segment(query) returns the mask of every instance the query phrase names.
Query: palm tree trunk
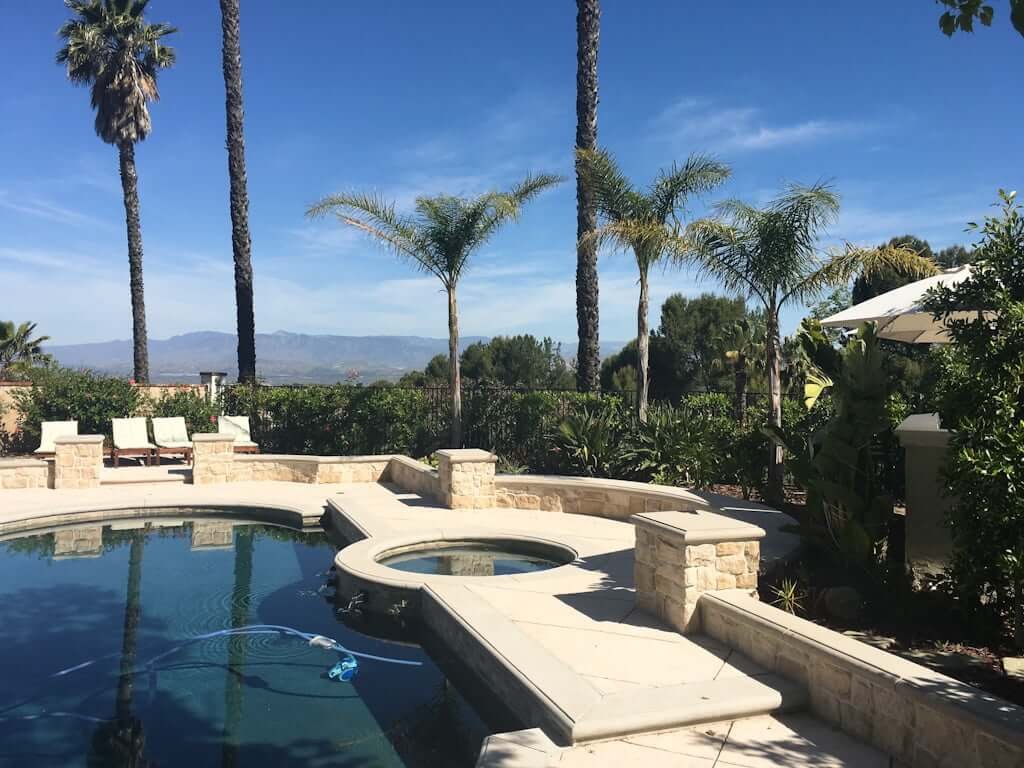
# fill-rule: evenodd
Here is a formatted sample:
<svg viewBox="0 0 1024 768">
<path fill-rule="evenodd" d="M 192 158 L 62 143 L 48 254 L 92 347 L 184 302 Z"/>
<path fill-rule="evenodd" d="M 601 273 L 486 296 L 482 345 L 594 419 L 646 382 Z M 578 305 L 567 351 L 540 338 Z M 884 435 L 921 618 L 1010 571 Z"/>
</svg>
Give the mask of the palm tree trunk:
<svg viewBox="0 0 1024 768">
<path fill-rule="evenodd" d="M 781 429 L 782 421 L 781 384 L 781 357 L 777 310 L 770 308 L 767 317 L 766 340 L 766 367 L 768 374 L 769 395 L 770 399 L 769 424 Z M 783 487 L 783 447 L 772 439 L 769 444 L 767 502 L 778 505 L 784 501 Z"/>
<path fill-rule="evenodd" d="M 149 382 L 148 346 L 146 323 L 142 263 L 143 253 L 140 219 L 140 212 L 134 151 L 134 145 L 128 141 L 118 144 L 120 173 L 125 211 L 129 259 L 131 300 L 133 321 L 133 335 L 134 381 L 141 383 Z"/>
<path fill-rule="evenodd" d="M 648 292 L 648 274 L 645 268 L 640 269 L 640 290 L 637 320 L 638 324 L 637 339 L 637 415 L 640 422 L 644 423 L 647 419 L 649 380 L 649 343 L 648 310 L 649 301 Z"/>
<path fill-rule="evenodd" d="M 244 117 L 240 41 L 239 0 L 220 0 L 223 38 L 222 50 L 226 100 L 228 165 L 230 184 L 230 202 L 236 302 L 239 381 L 252 382 L 256 376 L 256 364 L 251 243 L 248 221 L 248 200 L 244 140 Z"/>
<path fill-rule="evenodd" d="M 746 421 L 747 397 L 746 393 L 747 381 L 746 358 L 741 353 L 737 360 L 734 376 L 735 405 L 737 422 L 740 426 L 744 426 Z"/>
<path fill-rule="evenodd" d="M 577 388 L 581 391 L 593 391 L 600 387 L 600 371 L 597 248 L 594 242 L 580 243 L 583 237 L 597 228 L 596 208 L 590 191 L 584 183 L 577 166 L 577 265 L 576 278 L 578 334 L 579 341 L 577 357 Z M 600 25 L 600 0 L 577 0 L 577 90 L 576 105 L 577 115 L 576 148 L 581 149 L 595 149 L 597 145 L 597 119 L 598 91 L 597 66 Z"/>
<path fill-rule="evenodd" d="M 451 425 L 450 442 L 452 448 L 460 448 L 462 441 L 462 414 L 461 379 L 458 348 L 459 340 L 458 313 L 457 307 L 456 290 L 454 285 L 448 285 L 449 360 L 449 382 L 451 402 Z"/>
</svg>

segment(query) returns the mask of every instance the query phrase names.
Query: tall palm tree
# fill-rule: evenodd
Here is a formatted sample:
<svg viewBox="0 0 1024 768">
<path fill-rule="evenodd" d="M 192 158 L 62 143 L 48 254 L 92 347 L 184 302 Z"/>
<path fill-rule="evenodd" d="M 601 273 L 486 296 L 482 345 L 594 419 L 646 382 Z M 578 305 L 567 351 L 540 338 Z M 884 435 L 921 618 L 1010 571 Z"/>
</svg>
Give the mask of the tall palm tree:
<svg viewBox="0 0 1024 768">
<path fill-rule="evenodd" d="M 734 401 L 737 421 L 742 425 L 746 423 L 747 395 L 747 387 L 751 375 L 763 370 L 765 335 L 764 325 L 758 316 L 744 318 L 724 328 L 714 337 L 713 344 L 721 356 L 714 361 L 718 366 L 732 372 L 734 383 Z"/>
<path fill-rule="evenodd" d="M 308 208 L 307 217 L 316 218 L 333 213 L 341 222 L 363 231 L 400 257 L 440 280 L 447 294 L 449 338 L 449 382 L 451 402 L 451 446 L 461 446 L 462 428 L 461 383 L 458 346 L 459 338 L 457 287 L 471 257 L 506 223 L 518 217 L 524 204 L 544 190 L 561 182 L 561 177 L 545 174 L 528 176 L 507 192 L 490 192 L 474 198 L 441 195 L 417 198 L 413 215 L 396 214 L 394 204 L 372 194 L 344 193 L 327 197 Z"/>
<path fill-rule="evenodd" d="M 230 184 L 230 205 L 235 284 L 239 381 L 251 382 L 255 380 L 255 337 L 251 243 L 248 221 L 248 203 L 244 137 L 244 118 L 240 39 L 240 21 L 239 0 L 220 0 L 222 19 L 222 63 L 226 94 L 228 165 Z"/>
<path fill-rule="evenodd" d="M 633 250 L 639 273 L 639 295 L 637 323 L 637 416 L 642 421 L 646 421 L 649 384 L 649 337 L 648 316 L 650 268 L 670 257 L 673 253 L 686 203 L 690 196 L 708 192 L 728 178 L 730 171 L 726 165 L 706 156 L 692 154 L 682 166 L 673 165 L 669 170 L 662 170 L 652 184 L 644 190 L 635 189 L 622 173 L 610 154 L 603 150 L 578 150 L 577 166 L 603 221 L 599 228 L 583 238 L 597 246 L 605 242 L 621 250 Z"/>
<path fill-rule="evenodd" d="M 577 364 L 577 388 L 581 391 L 591 391 L 600 388 L 600 369 L 597 246 L 589 237 L 597 228 L 597 212 L 590 189 L 585 183 L 577 162 L 577 267 L 576 274 L 578 341 Z M 577 31 L 576 150 L 593 150 L 597 148 L 598 60 L 600 25 L 600 0 L 577 0 Z"/>
<path fill-rule="evenodd" d="M 164 37 L 176 31 L 174 27 L 161 23 L 148 24 L 143 16 L 148 0 L 64 0 L 74 15 L 59 28 L 59 35 L 66 42 L 57 55 L 57 62 L 64 65 L 71 83 L 91 87 L 91 105 L 96 112 L 95 131 L 104 142 L 117 146 L 126 219 L 133 326 L 134 378 L 140 382 L 148 381 L 149 372 L 142 261 L 143 252 L 134 146 L 152 131 L 148 103 L 159 98 L 156 82 L 157 72 L 174 64 L 175 52 L 161 42 Z"/>
<path fill-rule="evenodd" d="M 834 287 L 847 284 L 858 274 L 870 277 L 890 268 L 920 276 L 936 273 L 933 262 L 900 245 L 865 249 L 849 245 L 838 251 L 820 251 L 819 239 L 839 212 L 839 197 L 829 185 L 820 183 L 810 186 L 790 185 L 763 210 L 733 199 L 717 205 L 719 217 L 692 222 L 679 242 L 679 258 L 697 260 L 708 274 L 718 279 L 728 289 L 744 292 L 763 309 L 766 326 L 765 360 L 770 396 L 769 424 L 781 427 L 781 343 L 779 321 L 781 309 L 794 304 L 805 304 Z M 783 448 L 773 442 L 769 451 L 768 498 L 773 504 L 783 502 Z"/>
<path fill-rule="evenodd" d="M 42 345 L 49 340 L 49 336 L 34 336 L 36 323 L 25 322 L 16 326 L 13 321 L 0 321 L 0 379 L 20 374 L 24 368 L 47 363 L 52 360 L 52 356 L 42 351 Z"/>
</svg>

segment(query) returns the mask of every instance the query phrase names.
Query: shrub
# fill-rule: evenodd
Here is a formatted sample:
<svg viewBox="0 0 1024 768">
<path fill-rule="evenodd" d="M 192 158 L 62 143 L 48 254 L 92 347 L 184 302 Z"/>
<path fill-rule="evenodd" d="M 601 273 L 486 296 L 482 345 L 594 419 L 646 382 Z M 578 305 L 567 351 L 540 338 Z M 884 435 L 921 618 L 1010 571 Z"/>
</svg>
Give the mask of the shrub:
<svg viewBox="0 0 1024 768">
<path fill-rule="evenodd" d="M 948 491 L 954 499 L 949 521 L 954 545 L 953 583 L 974 622 L 1011 628 L 1015 648 L 1024 649 L 1024 464 L 1024 219 L 1014 193 L 1002 193 L 1002 215 L 988 218 L 981 229 L 982 238 L 970 278 L 953 287 L 937 290 L 926 305 L 939 317 L 946 317 L 952 343 L 942 351 L 940 359 L 939 411 L 944 425 L 951 430 L 946 471 Z"/>
<path fill-rule="evenodd" d="M 32 376 L 32 386 L 14 393 L 15 406 L 19 413 L 18 425 L 26 443 L 38 445 L 42 421 L 77 420 L 80 434 L 104 434 L 109 440 L 112 431 L 111 418 L 135 415 L 139 410 L 143 397 L 135 387 L 126 380 L 85 371 L 54 367 L 34 370 Z"/>
<path fill-rule="evenodd" d="M 622 442 L 626 428 L 619 413 L 613 408 L 601 407 L 600 403 L 588 403 L 575 413 L 571 414 L 560 423 L 554 438 L 553 452 L 558 473 L 591 477 L 617 477 L 620 471 Z"/>
</svg>

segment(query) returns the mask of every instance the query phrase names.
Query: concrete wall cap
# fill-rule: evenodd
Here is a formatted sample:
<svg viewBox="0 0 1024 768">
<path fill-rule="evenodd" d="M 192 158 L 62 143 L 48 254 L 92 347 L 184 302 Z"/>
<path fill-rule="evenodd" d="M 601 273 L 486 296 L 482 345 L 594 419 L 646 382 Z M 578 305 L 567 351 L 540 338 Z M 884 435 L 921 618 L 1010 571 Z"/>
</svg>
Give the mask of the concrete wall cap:
<svg viewBox="0 0 1024 768">
<path fill-rule="evenodd" d="M 66 444 L 70 445 L 79 444 L 101 444 L 104 440 L 104 435 L 72 435 L 70 436 L 57 437 L 54 441 L 55 445 L 62 445 Z"/>
<path fill-rule="evenodd" d="M 481 449 L 443 449 L 435 451 L 435 455 L 441 457 L 445 457 L 452 463 L 477 462 L 485 462 L 496 463 L 497 459 L 496 455 L 488 451 Z"/>
<path fill-rule="evenodd" d="M 48 462 L 42 459 L 24 458 L 0 458 L 0 471 L 7 469 L 30 468 L 46 469 L 48 466 Z"/>
<path fill-rule="evenodd" d="M 389 455 L 339 456 L 313 456 L 289 454 L 238 454 L 235 458 L 235 462 L 275 462 L 282 461 L 324 465 L 338 464 L 342 465 L 368 463 L 388 463 L 393 457 Z"/>
<path fill-rule="evenodd" d="M 661 531 L 682 537 L 686 544 L 714 543 L 736 541 L 753 541 L 762 539 L 766 534 L 765 530 L 757 526 L 737 521 L 719 514 L 704 512 L 661 511 L 633 515 L 630 519 L 639 528 Z"/>
<path fill-rule="evenodd" d="M 498 474 L 495 478 L 496 489 L 514 490 L 529 486 L 544 486 L 556 488 L 613 490 L 644 495 L 651 497 L 677 499 L 689 506 L 702 510 L 711 510 L 715 508 L 708 501 L 684 489 L 670 486 L 604 478 L 593 478 L 569 476 L 524 474 L 523 475 Z"/>
<path fill-rule="evenodd" d="M 214 442 L 227 441 L 234 442 L 235 435 L 224 433 L 194 433 L 192 437 L 193 442 Z"/>
<path fill-rule="evenodd" d="M 902 446 L 937 447 L 945 447 L 948 443 L 950 434 L 949 430 L 941 428 L 938 413 L 930 413 L 928 414 L 912 414 L 905 418 L 894 431 Z"/>
</svg>

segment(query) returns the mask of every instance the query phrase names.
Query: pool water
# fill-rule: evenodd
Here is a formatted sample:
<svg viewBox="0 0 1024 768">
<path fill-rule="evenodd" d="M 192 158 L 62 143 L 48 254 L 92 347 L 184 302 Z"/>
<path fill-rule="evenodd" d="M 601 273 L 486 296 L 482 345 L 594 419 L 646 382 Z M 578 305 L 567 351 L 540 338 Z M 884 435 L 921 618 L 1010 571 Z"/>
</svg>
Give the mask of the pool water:
<svg viewBox="0 0 1024 768">
<path fill-rule="evenodd" d="M 482 543 L 476 543 L 466 546 L 455 545 L 449 546 L 441 545 L 427 549 L 417 549 L 381 559 L 381 564 L 402 571 L 425 574 L 469 576 L 495 576 L 521 574 L 545 570 L 563 565 L 564 563 L 535 554 L 505 550 L 499 547 Z"/>
<path fill-rule="evenodd" d="M 326 584 L 334 550 L 322 533 L 306 533 L 275 526 L 200 518 L 80 526 L 0 542 L 0 766 L 369 766 L 421 768 L 472 766 L 487 727 L 419 645 L 367 637 L 342 624 Z M 327 674 L 341 654 L 278 632 L 216 636 L 186 643 L 197 636 L 256 624 L 279 625 L 333 638 L 352 651 L 419 663 L 414 667 L 359 658 L 358 675 L 350 682 L 334 681 Z"/>
</svg>

